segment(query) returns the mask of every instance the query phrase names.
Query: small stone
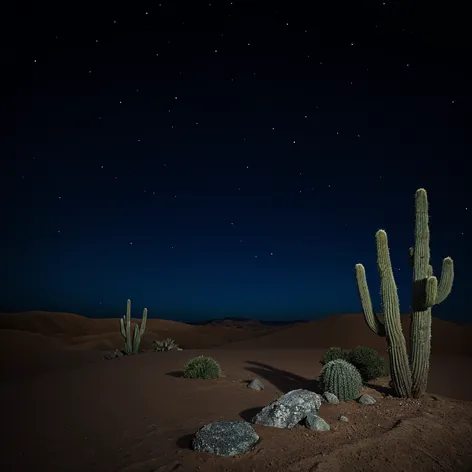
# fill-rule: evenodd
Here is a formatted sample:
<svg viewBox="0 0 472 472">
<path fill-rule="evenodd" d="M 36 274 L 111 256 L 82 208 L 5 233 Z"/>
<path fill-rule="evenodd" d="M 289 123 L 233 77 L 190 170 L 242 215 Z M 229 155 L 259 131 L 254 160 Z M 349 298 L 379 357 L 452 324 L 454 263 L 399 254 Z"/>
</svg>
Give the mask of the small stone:
<svg viewBox="0 0 472 472">
<path fill-rule="evenodd" d="M 365 405 L 372 405 L 376 403 L 376 401 L 371 395 L 367 394 L 363 394 L 357 399 L 358 403 Z"/>
<path fill-rule="evenodd" d="M 264 389 L 264 386 L 261 380 L 257 378 L 253 380 L 247 385 L 247 388 L 255 390 L 259 390 L 259 391 Z"/>
<path fill-rule="evenodd" d="M 323 398 L 325 399 L 327 403 L 334 404 L 339 404 L 339 400 L 337 396 L 334 394 L 330 392 L 324 392 L 323 394 Z"/>
<path fill-rule="evenodd" d="M 305 419 L 305 425 L 310 429 L 317 431 L 327 431 L 331 430 L 329 425 L 324 419 L 319 416 L 312 413 L 309 413 Z"/>
<path fill-rule="evenodd" d="M 338 420 L 345 423 L 348 423 L 349 421 L 347 417 L 343 415 L 339 416 Z"/>
</svg>

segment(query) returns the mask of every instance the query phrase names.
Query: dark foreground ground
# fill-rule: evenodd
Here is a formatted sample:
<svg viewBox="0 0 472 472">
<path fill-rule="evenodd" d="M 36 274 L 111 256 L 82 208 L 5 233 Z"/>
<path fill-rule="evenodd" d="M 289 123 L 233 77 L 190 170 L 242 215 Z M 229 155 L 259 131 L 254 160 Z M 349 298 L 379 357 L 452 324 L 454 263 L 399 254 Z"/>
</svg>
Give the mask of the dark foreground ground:
<svg viewBox="0 0 472 472">
<path fill-rule="evenodd" d="M 319 362 L 325 349 L 304 349 L 234 348 L 229 347 L 150 353 L 108 361 L 101 360 L 103 352 L 91 350 L 50 350 L 26 356 L 19 353 L 4 360 L 2 367 L 2 469 L 7 471 L 88 472 L 241 472 L 252 471 L 395 472 L 442 471 L 459 472 L 472 470 L 472 357 L 441 355 L 433 356 L 428 394 L 419 401 L 395 399 L 388 395 L 387 378 L 374 382 L 368 391 L 379 400 L 375 406 L 363 406 L 353 402 L 321 406 L 320 414 L 331 426 L 330 432 L 315 432 L 299 427 L 289 430 L 254 426 L 261 440 L 252 452 L 238 457 L 224 458 L 193 452 L 190 448 L 192 435 L 204 424 L 220 420 L 248 420 L 260 409 L 285 392 L 300 387 L 310 388 L 321 367 Z M 186 380 L 179 375 L 186 361 L 201 354 L 213 356 L 220 364 L 226 376 L 217 380 Z M 267 387 L 262 392 L 246 389 L 247 380 L 259 377 Z M 341 423 L 337 419 L 342 413 L 349 418 L 349 423 Z"/>
</svg>

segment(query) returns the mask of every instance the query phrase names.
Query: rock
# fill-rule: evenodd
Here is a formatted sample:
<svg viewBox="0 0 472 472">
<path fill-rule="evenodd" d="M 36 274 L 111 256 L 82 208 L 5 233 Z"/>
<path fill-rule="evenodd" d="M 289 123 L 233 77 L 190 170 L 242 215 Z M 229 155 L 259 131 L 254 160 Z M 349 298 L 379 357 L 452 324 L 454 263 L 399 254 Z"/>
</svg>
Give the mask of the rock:
<svg viewBox="0 0 472 472">
<path fill-rule="evenodd" d="M 306 417 L 304 422 L 306 426 L 310 429 L 317 431 L 327 431 L 331 430 L 329 425 L 324 419 L 319 416 L 312 413 L 309 413 Z"/>
<path fill-rule="evenodd" d="M 192 446 L 195 451 L 215 454 L 221 456 L 232 456 L 247 452 L 258 442 L 259 437 L 250 423 L 243 421 L 220 421 L 214 423 L 208 424 L 199 429 L 196 433 L 192 443 Z"/>
<path fill-rule="evenodd" d="M 105 360 L 109 360 L 122 357 L 124 355 L 123 352 L 117 349 L 113 352 L 111 352 L 103 356 L 104 361 Z"/>
<path fill-rule="evenodd" d="M 263 384 L 260 380 L 256 378 L 257 379 L 252 380 L 247 386 L 249 388 L 255 390 L 262 390 L 264 389 L 264 385 Z"/>
<path fill-rule="evenodd" d="M 376 401 L 371 395 L 367 394 L 363 394 L 357 399 L 358 403 L 365 405 L 372 405 L 376 403 Z"/>
<path fill-rule="evenodd" d="M 347 417 L 343 415 L 339 416 L 338 420 L 345 423 L 348 423 L 349 421 Z"/>
<path fill-rule="evenodd" d="M 252 418 L 251 423 L 280 428 L 292 428 L 304 419 L 311 413 L 316 415 L 322 403 L 321 396 L 313 392 L 303 389 L 298 389 L 289 392 L 283 395 L 276 400 L 265 407 L 257 414 Z"/>
<path fill-rule="evenodd" d="M 325 399 L 327 403 L 334 404 L 339 404 L 339 400 L 335 394 L 328 392 L 324 392 L 323 394 L 323 398 Z"/>
</svg>

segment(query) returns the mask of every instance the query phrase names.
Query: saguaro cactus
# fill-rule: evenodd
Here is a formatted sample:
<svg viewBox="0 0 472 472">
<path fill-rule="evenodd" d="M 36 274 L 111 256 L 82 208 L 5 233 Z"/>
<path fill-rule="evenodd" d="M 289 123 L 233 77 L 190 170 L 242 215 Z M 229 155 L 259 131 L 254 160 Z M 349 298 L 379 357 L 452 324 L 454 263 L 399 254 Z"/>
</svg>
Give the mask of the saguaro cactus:
<svg viewBox="0 0 472 472">
<path fill-rule="evenodd" d="M 124 338 L 125 342 L 125 352 L 127 355 L 132 354 L 137 354 L 139 350 L 141 339 L 146 327 L 147 315 L 147 308 L 144 308 L 142 321 L 140 327 L 137 323 L 135 326 L 133 336 L 131 336 L 131 300 L 128 298 L 127 303 L 126 315 L 120 319 L 120 329 L 121 333 Z"/>
<path fill-rule="evenodd" d="M 401 325 L 399 301 L 389 253 L 387 234 L 382 229 L 376 233 L 377 253 L 377 264 L 381 282 L 381 297 L 384 320 L 379 319 L 373 309 L 363 264 L 356 264 L 355 269 L 358 289 L 366 323 L 375 334 L 386 337 L 388 349 L 393 388 L 396 394 L 401 397 L 419 397 L 426 391 L 431 345 L 431 307 L 445 300 L 451 291 L 454 275 L 452 259 L 448 257 L 443 260 L 442 275 L 439 285 L 430 265 L 428 210 L 427 195 L 425 189 L 418 189 L 415 196 L 416 217 L 415 222 L 415 248 L 410 248 L 409 254 L 413 269 L 412 305 L 410 343 L 410 360 L 408 356 L 406 344 Z"/>
</svg>

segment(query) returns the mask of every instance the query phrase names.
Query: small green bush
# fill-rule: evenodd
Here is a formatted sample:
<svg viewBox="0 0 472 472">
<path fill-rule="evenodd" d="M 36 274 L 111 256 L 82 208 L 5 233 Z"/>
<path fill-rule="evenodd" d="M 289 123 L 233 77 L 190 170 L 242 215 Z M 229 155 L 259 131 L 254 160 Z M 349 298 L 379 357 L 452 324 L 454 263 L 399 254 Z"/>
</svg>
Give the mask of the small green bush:
<svg viewBox="0 0 472 472">
<path fill-rule="evenodd" d="M 358 346 L 351 351 L 347 360 L 358 369 L 364 382 L 372 380 L 386 375 L 386 363 L 384 358 L 373 348 Z"/>
<path fill-rule="evenodd" d="M 222 374 L 220 367 L 217 361 L 216 361 L 210 357 L 199 356 L 192 359 L 185 365 L 184 370 L 184 377 L 194 379 L 198 378 L 205 379 L 214 379 L 220 377 Z"/>
<path fill-rule="evenodd" d="M 360 395 L 363 384 L 361 375 L 357 369 L 350 363 L 342 359 L 336 359 L 327 363 L 323 368 L 320 375 L 320 379 L 323 392 L 329 392 L 335 394 L 340 401 L 352 400 L 357 399 Z"/>
<path fill-rule="evenodd" d="M 350 351 L 346 349 L 342 349 L 338 347 L 330 347 L 324 354 L 322 359 L 321 364 L 324 365 L 333 360 L 339 359 L 348 360 L 349 355 Z"/>
</svg>

